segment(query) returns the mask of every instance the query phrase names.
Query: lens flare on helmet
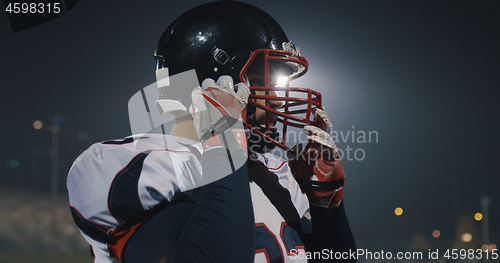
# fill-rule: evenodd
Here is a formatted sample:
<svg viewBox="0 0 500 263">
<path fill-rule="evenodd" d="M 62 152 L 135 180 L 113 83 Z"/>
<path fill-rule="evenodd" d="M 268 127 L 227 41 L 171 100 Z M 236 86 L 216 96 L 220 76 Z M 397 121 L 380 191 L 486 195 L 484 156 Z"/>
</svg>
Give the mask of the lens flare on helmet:
<svg viewBox="0 0 500 263">
<path fill-rule="evenodd" d="M 289 84 L 289 80 L 288 76 L 278 76 L 276 82 L 276 87 L 287 87 Z"/>
<path fill-rule="evenodd" d="M 321 94 L 311 89 L 299 87 L 289 87 L 288 81 L 299 78 L 307 72 L 309 64 L 306 59 L 295 52 L 281 50 L 263 49 L 254 51 L 240 73 L 240 81 L 246 81 L 245 74 L 248 69 L 254 60 L 258 57 L 259 61 L 263 56 L 264 76 L 264 86 L 250 86 L 251 93 L 249 99 L 248 104 L 254 107 L 264 110 L 266 114 L 265 129 L 259 129 L 247 123 L 247 127 L 253 132 L 262 136 L 267 140 L 285 150 L 289 148 L 285 145 L 288 126 L 302 128 L 306 125 L 314 125 L 315 121 L 314 116 L 312 112 L 314 108 L 322 108 L 321 98 Z M 271 119 L 272 115 L 277 116 L 276 121 L 282 124 L 282 138 L 272 137 L 268 135 L 274 126 Z M 281 79 L 279 73 L 283 71 L 278 69 L 278 72 L 271 72 L 271 68 L 275 69 L 276 64 L 287 66 L 292 69 L 292 74 Z M 271 101 L 275 101 L 278 99 L 283 102 L 280 108 L 271 107 Z M 284 87 L 279 87 L 280 81 L 285 83 Z M 260 103 L 256 100 L 265 101 L 265 103 Z M 276 90 L 280 96 L 276 98 Z M 261 61 L 256 62 L 261 64 Z"/>
</svg>

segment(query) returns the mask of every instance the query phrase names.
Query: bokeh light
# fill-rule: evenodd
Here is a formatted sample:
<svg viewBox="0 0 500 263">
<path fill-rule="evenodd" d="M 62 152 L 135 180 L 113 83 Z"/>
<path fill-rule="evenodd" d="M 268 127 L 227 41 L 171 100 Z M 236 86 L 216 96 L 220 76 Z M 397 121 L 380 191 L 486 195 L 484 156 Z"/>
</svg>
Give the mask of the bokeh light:
<svg viewBox="0 0 500 263">
<path fill-rule="evenodd" d="M 87 136 L 84 132 L 79 132 L 77 135 L 78 139 L 81 140 L 85 140 Z"/>
<path fill-rule="evenodd" d="M 39 120 L 35 120 L 33 123 L 33 128 L 37 130 L 39 130 L 43 128 L 43 123 Z"/>
<path fill-rule="evenodd" d="M 484 244 L 481 246 L 481 250 L 484 251 L 488 251 L 490 252 L 497 248 L 496 244 L 492 244 L 488 245 L 487 244 Z"/>
<path fill-rule="evenodd" d="M 17 159 L 12 159 L 10 163 L 10 165 L 14 168 L 18 168 L 20 165 L 20 161 Z"/>
<path fill-rule="evenodd" d="M 472 240 L 472 235 L 469 233 L 463 233 L 461 237 L 462 242 L 468 243 L 469 242 Z"/>
<path fill-rule="evenodd" d="M 396 211 L 394 211 L 397 216 L 401 216 L 403 213 L 403 209 L 399 207 L 398 207 L 394 210 Z"/>
<path fill-rule="evenodd" d="M 478 221 L 482 220 L 483 216 L 481 213 L 477 213 L 474 215 L 474 219 L 477 221 Z"/>
<path fill-rule="evenodd" d="M 485 244 L 484 243 L 481 247 L 482 252 L 483 251 L 487 251 L 489 248 L 489 246 Z"/>
<path fill-rule="evenodd" d="M 51 133 L 57 133 L 59 131 L 59 127 L 56 125 L 54 124 L 50 126 L 50 129 Z"/>
<path fill-rule="evenodd" d="M 438 238 L 440 235 L 440 231 L 439 230 L 435 230 L 432 232 L 432 236 L 435 238 Z"/>
</svg>

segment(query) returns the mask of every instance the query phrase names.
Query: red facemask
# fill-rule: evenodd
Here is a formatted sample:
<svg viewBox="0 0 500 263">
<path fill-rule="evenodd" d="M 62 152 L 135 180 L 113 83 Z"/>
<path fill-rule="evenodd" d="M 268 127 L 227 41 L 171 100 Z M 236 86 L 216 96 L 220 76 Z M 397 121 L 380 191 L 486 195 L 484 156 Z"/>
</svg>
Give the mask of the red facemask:
<svg viewBox="0 0 500 263">
<path fill-rule="evenodd" d="M 283 149 L 288 151 L 288 147 L 285 145 L 288 126 L 302 128 L 306 125 L 314 125 L 316 121 L 312 113 L 314 108 L 322 108 L 321 93 L 315 91 L 307 88 L 293 87 L 288 87 L 288 81 L 293 80 L 302 76 L 307 72 L 309 64 L 306 59 L 295 52 L 281 50 L 265 49 L 259 49 L 254 51 L 240 73 L 240 80 L 248 84 L 246 79 L 245 74 L 257 57 L 261 60 L 263 56 L 264 78 L 264 86 L 249 86 L 251 92 L 248 103 L 249 107 L 254 107 L 262 109 L 266 112 L 265 121 L 265 129 L 258 129 L 247 123 L 247 127 L 253 132 L 259 134 L 269 141 Z M 278 77 L 275 72 L 271 72 L 271 64 L 280 64 L 285 65 L 292 69 L 293 73 L 288 76 L 288 80 L 283 88 L 271 85 L 272 81 L 271 77 Z M 269 136 L 272 125 L 270 115 L 277 115 L 277 121 L 283 124 L 282 134 L 282 138 L 273 138 Z M 278 100 L 282 101 L 282 106 L 277 108 L 270 105 L 270 101 L 275 101 Z M 275 91 L 285 95 L 277 97 L 269 93 Z M 265 95 L 257 95 L 255 91 L 264 91 Z M 255 100 L 265 100 L 265 105 L 260 104 Z M 248 116 L 244 113 L 243 116 Z"/>
</svg>

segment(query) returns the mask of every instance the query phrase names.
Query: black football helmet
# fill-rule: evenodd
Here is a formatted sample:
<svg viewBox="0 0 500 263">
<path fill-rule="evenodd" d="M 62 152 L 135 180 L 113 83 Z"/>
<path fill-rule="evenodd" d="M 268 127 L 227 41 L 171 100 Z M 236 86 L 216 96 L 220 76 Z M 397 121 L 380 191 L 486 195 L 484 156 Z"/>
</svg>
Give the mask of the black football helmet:
<svg viewBox="0 0 500 263">
<path fill-rule="evenodd" d="M 165 30 L 158 43 L 154 54 L 157 70 L 167 69 L 169 76 L 190 70 L 195 69 L 200 83 L 206 78 L 218 79 L 221 75 L 229 75 L 237 82 L 244 82 L 250 86 L 251 93 L 247 112 L 242 116 L 250 116 L 255 110 L 255 106 L 265 110 L 267 119 L 265 127 L 248 121 L 247 126 L 253 133 L 263 137 L 272 144 L 287 149 L 285 145 L 287 126 L 300 127 L 314 123 L 313 108 L 321 107 L 321 94 L 310 89 L 291 87 L 276 87 L 271 75 L 283 74 L 290 80 L 297 78 L 306 73 L 308 66 L 307 60 L 301 56 L 298 49 L 288 39 L 281 27 L 270 15 L 258 8 L 249 4 L 233 1 L 217 1 L 198 6 L 188 11 L 179 17 Z M 245 74 L 250 67 L 260 67 L 265 75 L 263 83 L 257 86 L 251 84 Z M 271 129 L 270 115 L 277 116 L 277 121 L 283 124 L 283 137 L 281 141 L 275 129 Z M 276 108 L 271 107 L 269 101 L 276 100 L 276 96 L 269 94 L 275 90 L 283 91 L 284 95 L 278 98 L 283 102 L 282 107 Z M 257 103 L 257 99 L 264 100 L 265 104 Z M 278 68 L 281 72 L 272 72 Z M 296 93 L 301 96 L 291 96 Z M 282 65 L 277 67 L 269 65 Z"/>
</svg>

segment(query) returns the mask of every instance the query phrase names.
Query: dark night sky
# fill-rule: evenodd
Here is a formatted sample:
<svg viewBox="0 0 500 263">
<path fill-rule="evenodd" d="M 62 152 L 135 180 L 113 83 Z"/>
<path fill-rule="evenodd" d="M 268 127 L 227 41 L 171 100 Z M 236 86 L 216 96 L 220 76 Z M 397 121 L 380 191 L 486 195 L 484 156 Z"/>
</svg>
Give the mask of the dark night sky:
<svg viewBox="0 0 500 263">
<path fill-rule="evenodd" d="M 422 233 L 431 245 L 435 242 L 431 236 L 433 229 L 440 229 L 447 248 L 451 248 L 457 222 L 456 212 L 471 217 L 480 210 L 479 199 L 484 194 L 490 197 L 490 229 L 492 242 L 500 243 L 500 186 L 499 137 L 500 93 L 499 8 L 495 1 L 395 1 L 245 1 L 256 5 L 272 15 L 280 24 L 310 63 L 309 73 L 295 83 L 320 91 L 336 131 L 378 131 L 378 141 L 369 143 L 338 142 L 338 148 L 364 149 L 365 157 L 362 161 L 343 161 L 347 178 L 345 194 L 346 209 L 359 247 L 408 244 L 416 233 Z M 1 73 L 2 144 L 0 183 L 48 192 L 51 134 L 45 129 L 37 131 L 31 127 L 34 120 L 48 121 L 51 114 L 57 113 L 65 115 L 65 123 L 61 131 L 61 178 L 79 153 L 91 143 L 79 140 L 76 134 L 83 132 L 92 136 L 91 142 L 129 135 L 127 101 L 133 94 L 154 81 L 154 60 L 152 55 L 159 37 L 165 28 L 181 13 L 205 1 L 82 1 L 67 14 L 43 25 L 13 34 L 6 15 L 0 15 Z M 399 206 L 405 210 L 401 217 L 394 216 L 394 209 Z M 19 159 L 19 168 L 12 167 L 12 159 Z M 474 221 L 474 225 L 480 233 L 481 223 Z"/>
</svg>

